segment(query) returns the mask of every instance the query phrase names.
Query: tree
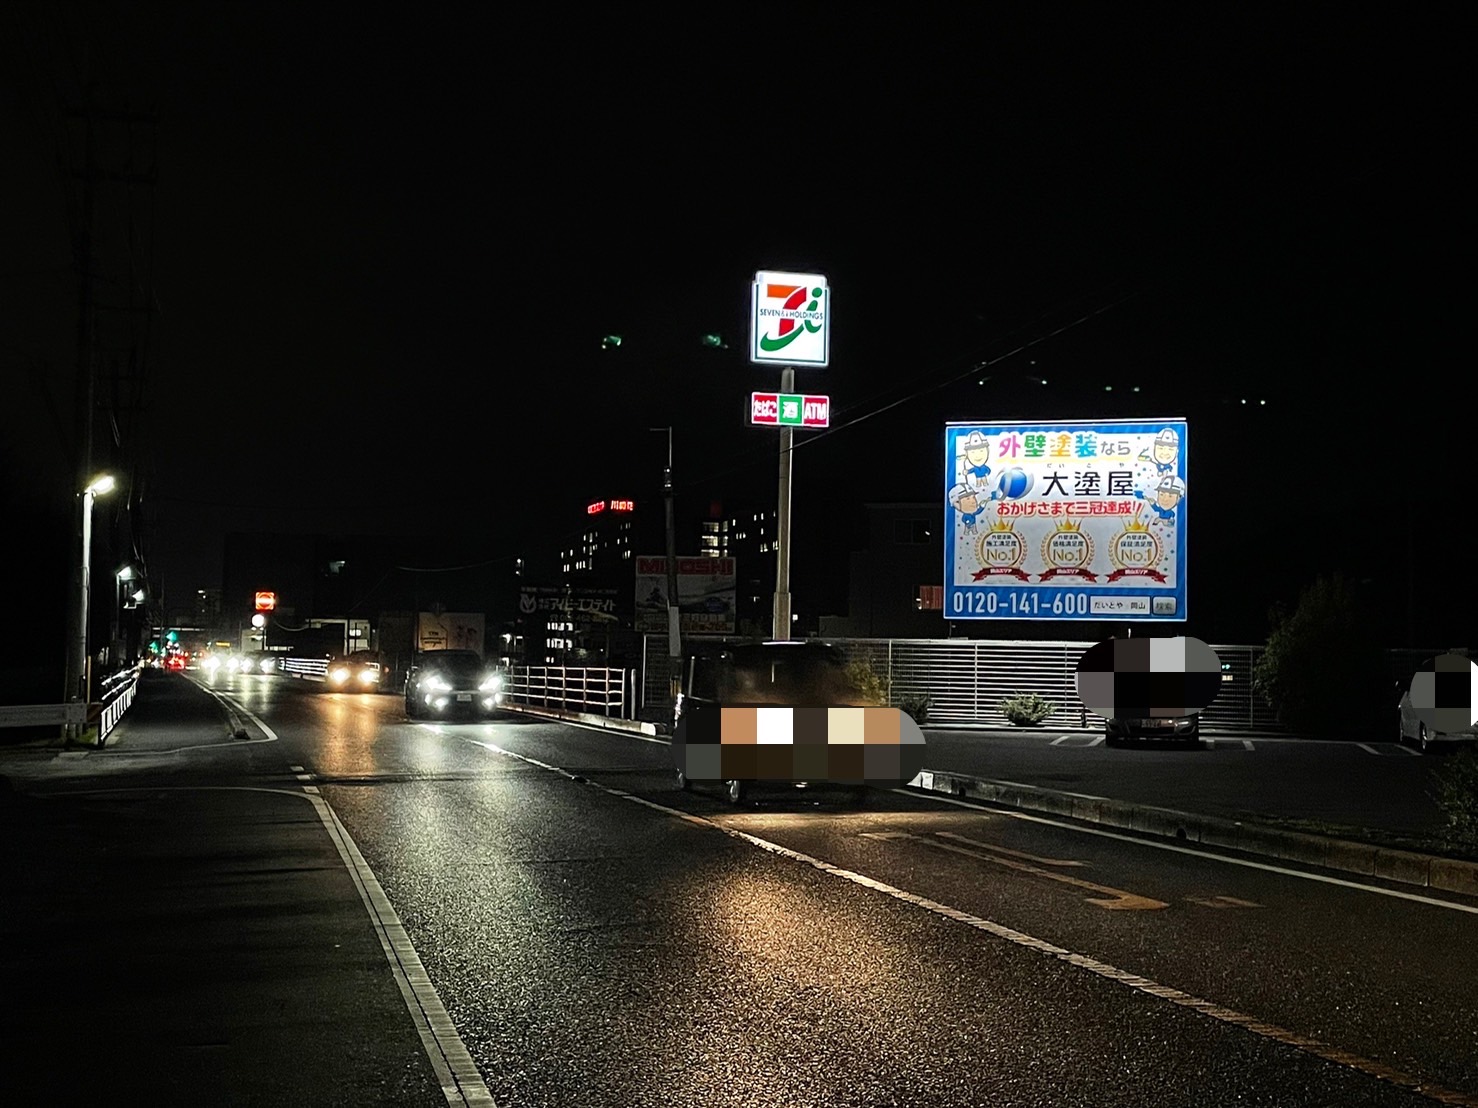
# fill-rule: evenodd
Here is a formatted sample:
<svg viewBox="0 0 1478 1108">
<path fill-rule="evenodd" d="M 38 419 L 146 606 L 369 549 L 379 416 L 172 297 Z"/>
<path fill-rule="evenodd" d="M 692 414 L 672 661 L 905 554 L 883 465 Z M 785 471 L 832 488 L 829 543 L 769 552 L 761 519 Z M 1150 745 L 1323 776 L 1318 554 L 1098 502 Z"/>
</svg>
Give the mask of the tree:
<svg viewBox="0 0 1478 1108">
<path fill-rule="evenodd" d="M 1373 623 L 1361 605 L 1356 584 L 1342 573 L 1319 577 L 1304 590 L 1291 613 L 1273 612 L 1273 624 L 1265 649 L 1254 668 L 1254 687 L 1274 710 L 1280 723 L 1294 733 L 1321 737 L 1360 738 L 1387 738 L 1395 702 L 1386 652 L 1374 634 Z"/>
</svg>

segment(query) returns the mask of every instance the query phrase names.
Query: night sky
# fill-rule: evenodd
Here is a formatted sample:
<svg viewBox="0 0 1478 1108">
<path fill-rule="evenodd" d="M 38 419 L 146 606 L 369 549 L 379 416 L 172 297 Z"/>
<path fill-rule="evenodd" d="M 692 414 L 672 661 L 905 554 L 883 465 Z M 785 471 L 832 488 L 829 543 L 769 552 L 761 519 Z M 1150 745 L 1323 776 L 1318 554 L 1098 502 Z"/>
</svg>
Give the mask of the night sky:
<svg viewBox="0 0 1478 1108">
<path fill-rule="evenodd" d="M 97 271 L 107 288 L 146 289 L 153 309 L 140 363 L 141 406 L 112 448 L 132 465 L 126 509 L 138 513 L 149 570 L 171 594 L 219 584 L 222 538 L 230 530 L 397 532 L 430 527 L 483 543 L 490 559 L 559 544 L 591 498 L 631 495 L 655 504 L 666 441 L 648 427 L 673 424 L 680 501 L 773 501 L 776 437 L 743 423 L 747 393 L 779 383 L 745 358 L 750 279 L 757 268 L 825 272 L 835 297 L 831 366 L 799 373 L 802 387 L 833 396 L 833 432 L 807 437 L 796 451 L 796 608 L 831 592 L 864 502 L 943 500 L 942 434 L 946 420 L 1188 417 L 1192 431 L 1191 630 L 1212 642 L 1261 641 L 1267 608 L 1322 570 L 1342 568 L 1404 597 L 1411 534 L 1428 634 L 1469 637 L 1468 502 L 1473 133 L 1457 27 L 1428 14 L 1380 26 L 1317 17 L 1212 21 L 1195 11 L 1141 20 L 1062 11 L 1038 27 L 911 16 L 906 26 L 840 10 L 785 17 L 751 8 L 595 25 L 579 18 L 321 5 L 61 5 L 9 8 L 6 31 L 3 380 L 0 450 L 17 573 L 37 581 L 37 619 L 69 536 L 78 281 L 73 260 L 83 133 L 62 112 L 91 72 L 99 107 L 157 112 L 157 137 L 100 124 L 99 163 L 120 175 L 155 167 L 152 186 L 99 186 Z"/>
</svg>

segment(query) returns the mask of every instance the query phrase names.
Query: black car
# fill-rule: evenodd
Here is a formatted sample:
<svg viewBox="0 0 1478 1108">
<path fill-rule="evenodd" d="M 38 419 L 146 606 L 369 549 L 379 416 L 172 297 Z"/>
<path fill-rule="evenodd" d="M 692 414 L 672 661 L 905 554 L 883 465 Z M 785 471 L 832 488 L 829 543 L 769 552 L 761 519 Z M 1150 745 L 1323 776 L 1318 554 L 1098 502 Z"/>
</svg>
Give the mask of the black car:
<svg viewBox="0 0 1478 1108">
<path fill-rule="evenodd" d="M 1119 746 L 1131 741 L 1139 741 L 1183 744 L 1188 747 L 1200 747 L 1199 715 L 1147 718 L 1110 718 L 1105 721 L 1105 746 Z"/>
<path fill-rule="evenodd" d="M 834 706 L 865 706 L 871 703 L 858 689 L 848 671 L 846 658 L 838 648 L 818 640 L 734 644 L 695 653 L 685 660 L 682 688 L 674 707 L 674 735 L 681 720 L 721 709 L 723 704 L 755 704 Z M 758 787 L 784 792 L 840 788 L 859 800 L 869 795 L 866 786 L 859 783 L 724 780 L 721 786 L 731 802 L 739 804 Z M 681 789 L 690 790 L 695 783 L 679 767 L 676 780 Z"/>
<path fill-rule="evenodd" d="M 417 654 L 407 680 L 405 696 L 406 713 L 411 719 L 468 717 L 486 718 L 493 714 L 504 697 L 504 676 L 474 651 L 457 650 L 424 651 Z"/>
</svg>

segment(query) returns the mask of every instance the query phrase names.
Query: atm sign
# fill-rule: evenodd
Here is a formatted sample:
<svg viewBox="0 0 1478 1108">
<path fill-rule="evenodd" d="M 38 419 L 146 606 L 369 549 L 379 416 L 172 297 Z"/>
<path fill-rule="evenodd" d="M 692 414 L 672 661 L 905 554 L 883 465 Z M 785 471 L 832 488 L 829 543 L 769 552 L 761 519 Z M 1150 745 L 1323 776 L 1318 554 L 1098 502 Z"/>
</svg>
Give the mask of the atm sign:
<svg viewBox="0 0 1478 1108">
<path fill-rule="evenodd" d="M 810 427 L 823 428 L 829 426 L 830 397 L 811 395 L 752 393 L 750 420 L 751 424 Z"/>
</svg>

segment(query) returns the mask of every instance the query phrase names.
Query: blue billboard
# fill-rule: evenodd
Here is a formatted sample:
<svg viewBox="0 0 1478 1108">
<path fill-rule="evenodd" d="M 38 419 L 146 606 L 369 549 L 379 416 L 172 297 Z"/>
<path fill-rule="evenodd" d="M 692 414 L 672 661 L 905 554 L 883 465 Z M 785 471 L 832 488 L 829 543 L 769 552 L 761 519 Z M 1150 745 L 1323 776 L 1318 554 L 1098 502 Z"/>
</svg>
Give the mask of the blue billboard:
<svg viewBox="0 0 1478 1108">
<path fill-rule="evenodd" d="M 1182 417 L 1155 420 L 974 423 L 948 423 L 945 436 L 946 515 L 943 614 L 949 620 L 984 619 L 1186 621 L 1187 423 Z"/>
</svg>

